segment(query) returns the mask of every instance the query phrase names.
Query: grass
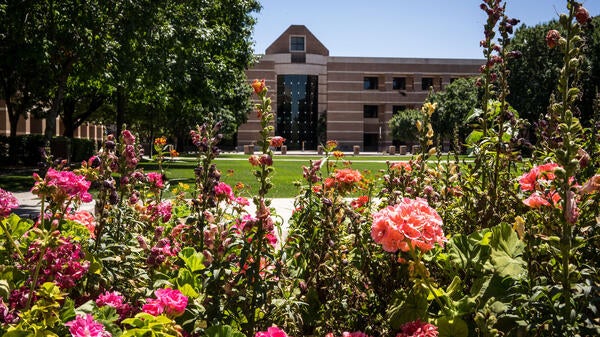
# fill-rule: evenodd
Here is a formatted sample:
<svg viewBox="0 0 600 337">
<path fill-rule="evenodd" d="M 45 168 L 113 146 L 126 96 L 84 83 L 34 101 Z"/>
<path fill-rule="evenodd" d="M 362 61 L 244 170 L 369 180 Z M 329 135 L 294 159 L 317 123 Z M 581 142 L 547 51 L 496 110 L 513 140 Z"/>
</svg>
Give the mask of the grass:
<svg viewBox="0 0 600 337">
<path fill-rule="evenodd" d="M 278 198 L 288 198 L 296 196 L 299 191 L 294 182 L 302 180 L 303 171 L 301 166 L 308 166 L 311 160 L 316 160 L 322 157 L 317 156 L 313 157 L 302 156 L 296 157 L 276 157 L 274 160 L 274 171 L 271 177 L 271 182 L 274 186 L 269 192 L 269 197 Z M 226 183 L 233 186 L 241 182 L 245 187 L 244 191 L 242 195 L 247 197 L 256 194 L 260 183 L 255 178 L 253 173 L 255 169 L 251 167 L 247 160 L 247 156 L 237 157 L 221 158 L 216 161 L 217 168 L 221 171 L 222 175 L 221 180 Z M 184 161 L 186 162 L 166 163 L 163 165 L 166 175 L 171 181 L 171 185 L 175 185 L 180 182 L 192 186 L 195 184 L 193 168 L 197 165 L 195 161 Z M 361 157 L 360 161 L 352 159 L 352 168 L 362 171 L 369 171 L 375 173 L 380 170 L 386 168 L 385 161 Z M 153 171 L 158 169 L 157 164 L 148 162 L 141 164 L 145 171 Z"/>
<path fill-rule="evenodd" d="M 296 196 L 299 191 L 294 182 L 303 180 L 302 173 L 302 166 L 308 166 L 311 160 L 318 160 L 323 156 L 301 155 L 274 155 L 274 173 L 270 176 L 273 187 L 269 192 L 269 197 L 278 198 L 288 198 Z M 243 154 L 222 154 L 216 159 L 215 163 L 222 174 L 221 180 L 232 186 L 240 182 L 246 187 L 242 193 L 243 196 L 251 196 L 257 193 L 258 187 L 258 182 L 253 174 L 254 170 L 248 162 L 248 156 Z M 171 184 L 173 188 L 180 182 L 186 184 L 193 188 L 195 183 L 194 170 L 197 162 L 195 157 L 186 157 L 174 162 L 167 161 L 162 165 Z M 359 156 L 348 155 L 343 159 L 352 162 L 352 168 L 362 171 L 369 171 L 373 174 L 377 174 L 379 170 L 386 169 L 386 161 L 410 160 L 410 156 L 359 155 Z M 0 188 L 14 192 L 29 191 L 33 185 L 32 170 L 3 169 L 0 173 Z M 149 172 L 158 170 L 158 165 L 154 162 L 141 162 L 140 167 Z"/>
</svg>

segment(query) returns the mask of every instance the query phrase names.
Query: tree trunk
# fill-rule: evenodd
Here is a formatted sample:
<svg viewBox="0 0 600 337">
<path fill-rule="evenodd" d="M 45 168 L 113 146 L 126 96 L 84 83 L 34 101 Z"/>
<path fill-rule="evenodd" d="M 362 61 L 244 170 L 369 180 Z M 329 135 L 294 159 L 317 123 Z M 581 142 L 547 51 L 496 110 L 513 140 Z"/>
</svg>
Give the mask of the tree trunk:
<svg viewBox="0 0 600 337">
<path fill-rule="evenodd" d="M 127 100 L 124 87 L 118 87 L 116 93 L 117 97 L 116 112 L 117 113 L 116 118 L 116 132 L 115 137 L 119 137 L 121 133 L 123 127 L 126 122 L 126 117 L 125 119 L 126 111 L 126 104 Z"/>
<path fill-rule="evenodd" d="M 18 127 L 18 123 L 20 115 L 18 111 L 15 111 L 14 104 L 10 103 L 10 98 L 6 98 L 6 104 L 7 110 L 9 117 L 10 128 L 9 141 L 9 157 L 12 163 L 16 163 L 18 157 L 17 140 L 16 135 Z"/>
</svg>

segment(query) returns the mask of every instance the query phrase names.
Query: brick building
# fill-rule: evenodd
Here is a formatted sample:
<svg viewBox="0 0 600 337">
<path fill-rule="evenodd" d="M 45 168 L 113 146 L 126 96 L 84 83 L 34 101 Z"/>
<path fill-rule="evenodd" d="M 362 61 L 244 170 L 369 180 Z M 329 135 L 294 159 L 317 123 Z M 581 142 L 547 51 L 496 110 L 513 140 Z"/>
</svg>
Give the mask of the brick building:
<svg viewBox="0 0 600 337">
<path fill-rule="evenodd" d="M 315 149 L 319 143 L 319 138 L 337 140 L 341 149 L 347 150 L 358 144 L 363 151 L 377 151 L 393 144 L 388 122 L 393 115 L 410 108 L 419 108 L 427 96 L 430 87 L 440 90 L 457 78 L 477 75 L 483 60 L 467 59 L 393 58 L 373 57 L 346 57 L 330 56 L 327 48 L 303 25 L 292 25 L 271 44 L 255 66 L 247 70 L 248 80 L 265 79 L 272 98 L 272 108 L 276 113 L 275 134 L 283 136 L 289 149 Z M 252 112 L 246 123 L 239 127 L 237 138 L 239 146 L 255 143 L 260 123 Z"/>
</svg>

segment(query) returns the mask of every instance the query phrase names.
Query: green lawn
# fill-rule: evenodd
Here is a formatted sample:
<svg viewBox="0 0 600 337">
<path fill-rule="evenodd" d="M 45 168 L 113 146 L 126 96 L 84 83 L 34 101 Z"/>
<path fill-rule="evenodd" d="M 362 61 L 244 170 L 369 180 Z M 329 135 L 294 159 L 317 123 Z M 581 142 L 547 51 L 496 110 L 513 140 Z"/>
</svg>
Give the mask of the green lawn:
<svg viewBox="0 0 600 337">
<path fill-rule="evenodd" d="M 293 182 L 302 181 L 302 166 L 308 166 L 311 159 L 315 160 L 321 157 L 314 157 L 300 156 L 296 157 L 280 156 L 274 157 L 274 172 L 272 176 L 272 181 L 273 187 L 269 192 L 269 196 L 274 198 L 287 197 L 293 197 L 298 194 L 298 189 Z M 247 159 L 248 156 L 220 157 L 215 163 L 222 174 L 221 180 L 230 185 L 233 186 L 240 182 L 246 186 L 245 196 L 249 196 L 257 192 L 258 188 L 258 182 L 253 174 L 255 169 L 250 165 Z M 193 186 L 194 182 L 194 174 L 193 169 L 196 164 L 195 159 L 190 161 L 171 163 L 165 163 L 163 166 L 166 172 L 167 177 L 172 180 L 172 185 L 176 185 L 177 182 L 182 182 Z M 362 171 L 366 170 L 376 173 L 380 170 L 386 168 L 385 159 L 358 157 L 352 158 L 347 158 L 352 160 L 352 168 L 357 169 Z M 153 163 L 142 163 L 141 166 L 147 171 L 157 170 L 157 166 Z"/>
<path fill-rule="evenodd" d="M 269 193 L 269 197 L 277 198 L 282 197 L 293 197 L 299 193 L 293 182 L 302 181 L 302 166 L 308 166 L 310 160 L 316 160 L 322 158 L 321 156 L 298 155 L 274 155 L 274 172 L 272 176 L 273 187 Z M 222 181 L 234 186 L 239 182 L 243 183 L 247 188 L 244 192 L 245 196 L 250 196 L 257 192 L 258 184 L 253 174 L 254 169 L 248 162 L 248 155 L 240 154 L 222 154 L 214 162 L 222 173 Z M 173 186 L 180 182 L 194 186 L 194 168 L 197 162 L 194 157 L 188 157 L 172 162 L 167 161 L 163 164 L 167 177 Z M 352 168 L 363 171 L 368 170 L 374 175 L 386 168 L 386 161 L 410 160 L 410 156 L 394 156 L 370 155 L 356 156 L 348 155 L 343 159 L 352 163 Z M 33 185 L 33 180 L 31 176 L 32 170 L 5 170 L 0 173 L 0 188 L 14 192 L 29 191 Z M 139 166 L 147 172 L 159 170 L 156 162 L 141 162 Z"/>
</svg>

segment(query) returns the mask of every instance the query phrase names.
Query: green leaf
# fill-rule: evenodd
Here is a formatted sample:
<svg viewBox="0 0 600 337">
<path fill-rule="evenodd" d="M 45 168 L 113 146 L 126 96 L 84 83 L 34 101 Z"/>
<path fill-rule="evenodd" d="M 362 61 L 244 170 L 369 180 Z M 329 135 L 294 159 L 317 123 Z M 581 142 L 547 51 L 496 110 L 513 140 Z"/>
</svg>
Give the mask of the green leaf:
<svg viewBox="0 0 600 337">
<path fill-rule="evenodd" d="M 517 234 L 509 224 L 505 223 L 501 223 L 501 224 L 492 228 L 492 239 L 489 245 L 492 249 L 490 257 L 493 268 L 501 277 L 510 277 L 514 279 L 520 279 L 525 275 L 526 269 L 525 271 L 526 264 L 522 257 L 525 246 L 525 244 L 519 239 Z"/>
<path fill-rule="evenodd" d="M 468 145 L 472 145 L 478 143 L 481 139 L 483 136 L 483 132 L 479 130 L 473 130 L 468 136 L 466 140 L 466 142 Z"/>
<path fill-rule="evenodd" d="M 207 329 L 206 328 L 205 335 L 207 337 L 244 337 L 244 335 L 240 332 L 227 325 L 219 325 L 215 326 L 212 326 Z"/>
<path fill-rule="evenodd" d="M 391 324 L 394 329 L 397 330 L 405 323 L 413 321 L 417 319 L 424 319 L 427 315 L 427 311 L 429 304 L 427 299 L 429 292 L 421 287 L 416 285 L 406 296 L 403 292 L 398 292 L 393 296 L 397 298 L 393 302 L 390 309 L 388 310 Z"/>
<path fill-rule="evenodd" d="M 71 298 L 66 298 L 60 310 L 60 317 L 61 321 L 66 322 L 67 322 L 75 318 L 76 315 L 74 306 L 74 302 Z"/>
<path fill-rule="evenodd" d="M 193 272 L 205 269 L 203 262 L 204 258 L 202 254 L 197 252 L 194 248 L 190 247 L 186 247 L 180 251 L 179 256 L 184 262 L 191 272 Z"/>
<path fill-rule="evenodd" d="M 458 268 L 464 270 L 470 270 L 474 272 L 478 272 L 484 269 L 484 267 L 488 260 L 490 252 L 490 249 L 488 245 L 492 234 L 488 229 L 484 229 L 478 232 L 475 232 L 467 236 L 465 235 L 456 235 L 451 238 L 447 246 L 447 252 L 450 262 Z"/>
<path fill-rule="evenodd" d="M 468 337 L 469 333 L 467 323 L 463 319 L 459 317 L 454 317 L 452 318 L 445 316 L 438 318 L 437 323 L 439 333 L 439 337 Z"/>
</svg>

